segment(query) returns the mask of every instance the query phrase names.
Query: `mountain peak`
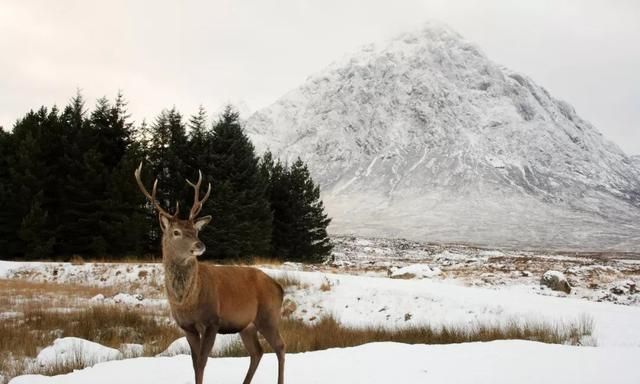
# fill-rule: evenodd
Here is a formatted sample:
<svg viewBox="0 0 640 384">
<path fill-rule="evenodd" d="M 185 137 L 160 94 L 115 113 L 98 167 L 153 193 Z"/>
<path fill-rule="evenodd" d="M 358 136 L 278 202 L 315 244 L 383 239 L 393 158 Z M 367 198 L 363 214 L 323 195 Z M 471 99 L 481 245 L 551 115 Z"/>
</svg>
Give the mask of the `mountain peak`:
<svg viewBox="0 0 640 384">
<path fill-rule="evenodd" d="M 254 114 L 247 122 L 247 130 L 259 150 L 268 148 L 288 161 L 300 155 L 308 164 L 315 179 L 321 183 L 326 206 L 333 219 L 333 232 L 353 232 L 367 235 L 400 236 L 436 241 L 460 241 L 496 245 L 611 248 L 640 247 L 640 239 L 630 240 L 628 231 L 637 231 L 640 215 L 640 182 L 629 158 L 615 145 L 605 140 L 595 128 L 579 117 L 568 103 L 557 100 L 526 76 L 504 68 L 488 59 L 478 48 L 450 28 L 437 23 L 428 23 L 417 31 L 400 35 L 384 44 L 373 44 L 331 65 L 269 107 Z M 602 230 L 611 235 L 601 237 Z"/>
</svg>

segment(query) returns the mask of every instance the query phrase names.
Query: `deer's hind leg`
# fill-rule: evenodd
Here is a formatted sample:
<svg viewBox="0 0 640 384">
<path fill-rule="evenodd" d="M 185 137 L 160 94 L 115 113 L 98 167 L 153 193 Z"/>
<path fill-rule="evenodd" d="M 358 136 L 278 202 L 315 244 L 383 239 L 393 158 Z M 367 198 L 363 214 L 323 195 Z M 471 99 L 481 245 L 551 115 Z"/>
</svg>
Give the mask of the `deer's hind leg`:
<svg viewBox="0 0 640 384">
<path fill-rule="evenodd" d="M 254 324 L 250 324 L 244 329 L 240 333 L 241 338 L 246 349 L 249 354 L 250 358 L 250 363 L 249 368 L 245 377 L 243 384 L 249 384 L 254 376 L 255 372 L 263 354 L 263 351 L 258 339 L 258 335 L 257 330 Z"/>
<path fill-rule="evenodd" d="M 285 352 L 285 344 L 279 332 L 278 325 L 278 321 L 270 322 L 260 327 L 259 330 L 276 354 L 278 362 L 278 379 L 277 384 L 284 384 L 284 374 Z"/>
</svg>

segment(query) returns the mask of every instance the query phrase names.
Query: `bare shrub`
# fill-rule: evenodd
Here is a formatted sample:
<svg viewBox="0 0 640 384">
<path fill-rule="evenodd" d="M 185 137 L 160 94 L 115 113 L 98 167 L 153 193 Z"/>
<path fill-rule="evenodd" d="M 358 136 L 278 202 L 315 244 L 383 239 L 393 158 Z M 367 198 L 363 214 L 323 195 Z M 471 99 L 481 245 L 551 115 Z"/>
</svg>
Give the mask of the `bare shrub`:
<svg viewBox="0 0 640 384">
<path fill-rule="evenodd" d="M 327 292 L 331 290 L 333 284 L 327 279 L 325 278 L 320 286 L 320 290 L 324 292 Z"/>
</svg>

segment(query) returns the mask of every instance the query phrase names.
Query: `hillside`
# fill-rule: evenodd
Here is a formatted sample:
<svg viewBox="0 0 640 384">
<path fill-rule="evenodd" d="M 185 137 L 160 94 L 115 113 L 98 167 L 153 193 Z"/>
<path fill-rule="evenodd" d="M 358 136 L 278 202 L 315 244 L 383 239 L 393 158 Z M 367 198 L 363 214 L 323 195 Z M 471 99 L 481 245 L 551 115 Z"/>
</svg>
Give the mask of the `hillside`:
<svg viewBox="0 0 640 384">
<path fill-rule="evenodd" d="M 315 179 L 321 183 L 326 208 L 334 220 L 330 229 L 334 233 L 352 233 L 371 236 L 406 237 L 426 241 L 460 242 L 501 246 L 595 249 L 640 250 L 640 167 L 589 123 L 581 118 L 568 103 L 556 99 L 526 76 L 502 67 L 485 56 L 480 49 L 446 26 L 429 24 L 419 31 L 402 35 L 384 44 L 370 46 L 329 66 L 267 108 L 257 112 L 248 119 L 246 128 L 260 152 L 267 149 L 290 161 L 299 156 L 308 163 Z"/>
</svg>

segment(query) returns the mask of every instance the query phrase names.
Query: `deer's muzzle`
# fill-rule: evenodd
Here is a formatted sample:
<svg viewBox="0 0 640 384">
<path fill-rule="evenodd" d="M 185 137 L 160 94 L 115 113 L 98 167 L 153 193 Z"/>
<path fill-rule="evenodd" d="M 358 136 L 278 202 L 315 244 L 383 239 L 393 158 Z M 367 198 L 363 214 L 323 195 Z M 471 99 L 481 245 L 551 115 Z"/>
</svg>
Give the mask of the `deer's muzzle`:
<svg viewBox="0 0 640 384">
<path fill-rule="evenodd" d="M 201 255 L 205 252 L 206 248 L 204 244 L 200 241 L 199 241 L 195 243 L 194 244 L 191 250 L 192 255 L 196 256 L 200 256 Z"/>
</svg>

